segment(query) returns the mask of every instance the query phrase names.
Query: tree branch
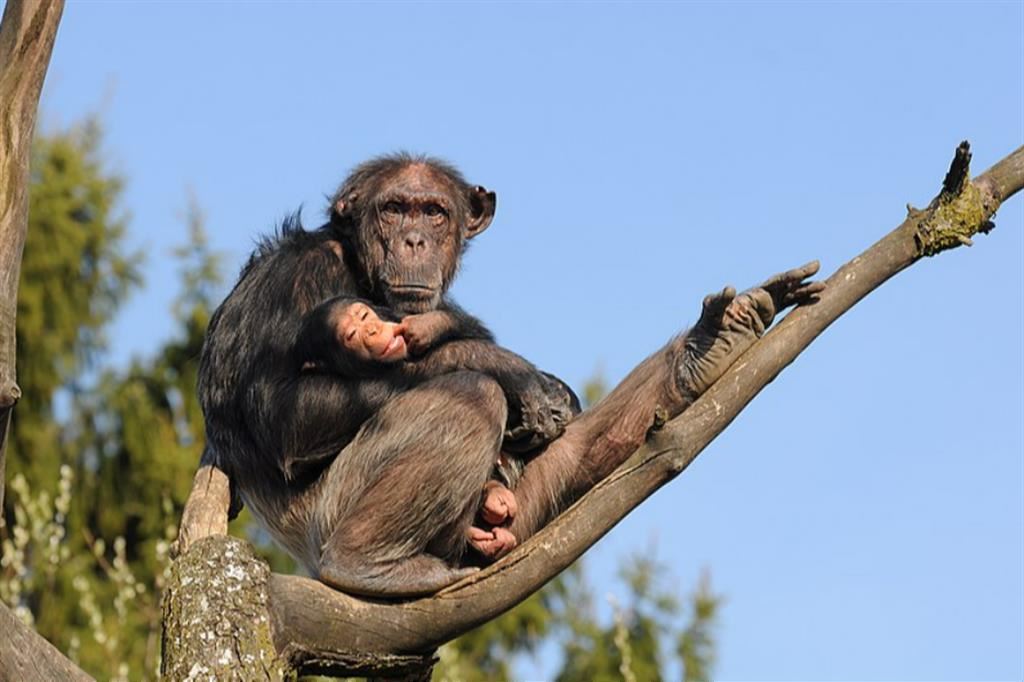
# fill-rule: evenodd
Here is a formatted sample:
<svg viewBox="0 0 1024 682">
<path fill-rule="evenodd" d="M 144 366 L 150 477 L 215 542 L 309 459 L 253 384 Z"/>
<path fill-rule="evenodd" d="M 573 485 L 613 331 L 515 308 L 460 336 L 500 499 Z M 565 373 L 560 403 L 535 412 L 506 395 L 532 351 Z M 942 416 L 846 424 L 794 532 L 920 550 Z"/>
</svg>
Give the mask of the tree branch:
<svg viewBox="0 0 1024 682">
<path fill-rule="evenodd" d="M 228 525 L 228 509 L 230 505 L 230 483 L 226 474 L 211 463 L 202 463 L 194 477 L 193 485 L 183 511 L 178 537 L 174 547 L 174 556 L 183 555 L 196 541 L 207 537 L 227 535 Z"/>
<path fill-rule="evenodd" d="M 402 603 L 388 603 L 359 599 L 336 591 L 316 581 L 296 576 L 271 575 L 267 585 L 275 654 L 297 671 L 358 674 L 374 663 L 376 670 L 402 674 L 441 644 L 501 614 L 530 595 L 571 564 L 643 500 L 684 470 L 748 403 L 836 319 L 882 283 L 923 257 L 970 242 L 972 235 L 992 229 L 989 220 L 1001 203 L 1024 187 L 1024 147 L 1017 150 L 972 182 L 968 178 L 970 151 L 965 142 L 959 148 L 939 194 L 924 211 L 908 207 L 908 218 L 888 235 L 833 274 L 818 303 L 796 309 L 737 361 L 733 367 L 687 410 L 652 433 L 643 447 L 563 514 L 501 561 L 429 598 Z M 222 504 L 218 512 L 226 518 L 227 506 Z"/>
<path fill-rule="evenodd" d="M 55 680 L 84 681 L 93 679 L 72 663 L 57 649 L 11 613 L 7 608 L 0 606 L 0 680 L 32 682 L 50 682 Z"/>
<path fill-rule="evenodd" d="M 3 513 L 6 449 L 11 413 L 21 394 L 16 379 L 15 352 L 15 321 L 21 258 L 28 224 L 29 161 L 39 99 L 63 9 L 63 0 L 7 0 L 0 24 L 0 520 Z M 29 682 L 55 680 L 87 680 L 92 679 L 62 655 L 57 649 L 14 616 L 4 605 L 0 603 L 0 680 L 22 680 Z"/>
<path fill-rule="evenodd" d="M 30 152 L 40 94 L 63 8 L 63 0 L 8 0 L 0 21 L 0 179 L 0 269 L 0 484 L 3 481 L 7 431 L 11 410 L 22 394 L 16 380 L 15 347 L 15 323 L 20 265 L 27 230 Z M 0 485 L 0 510 L 3 502 L 3 486 Z"/>
</svg>

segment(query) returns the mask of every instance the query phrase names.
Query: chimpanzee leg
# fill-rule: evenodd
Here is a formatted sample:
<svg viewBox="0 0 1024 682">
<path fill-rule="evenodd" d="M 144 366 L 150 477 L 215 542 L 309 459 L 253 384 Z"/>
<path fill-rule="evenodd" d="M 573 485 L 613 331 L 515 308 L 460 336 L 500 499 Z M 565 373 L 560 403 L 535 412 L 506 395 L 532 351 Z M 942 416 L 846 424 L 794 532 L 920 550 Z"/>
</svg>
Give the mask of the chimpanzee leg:
<svg viewBox="0 0 1024 682">
<path fill-rule="evenodd" d="M 323 544 L 319 567 L 319 579 L 343 591 L 378 596 L 408 596 L 433 592 L 473 571 L 449 565 L 465 547 L 465 535 L 496 460 L 506 420 L 506 402 L 498 383 L 480 373 L 457 372 L 436 378 L 398 396 L 371 418 L 331 465 L 322 483 L 316 521 Z"/>
<path fill-rule="evenodd" d="M 731 287 L 705 298 L 701 318 L 692 330 L 673 340 L 631 372 L 611 393 L 569 424 L 563 434 L 527 463 L 515 492 L 519 509 L 509 529 L 521 543 L 620 464 L 643 443 L 656 413 L 674 418 L 716 381 L 757 341 L 781 309 L 813 301 L 824 289 L 825 283 L 806 281 L 819 270 L 816 261 L 775 276 L 739 296 Z"/>
</svg>

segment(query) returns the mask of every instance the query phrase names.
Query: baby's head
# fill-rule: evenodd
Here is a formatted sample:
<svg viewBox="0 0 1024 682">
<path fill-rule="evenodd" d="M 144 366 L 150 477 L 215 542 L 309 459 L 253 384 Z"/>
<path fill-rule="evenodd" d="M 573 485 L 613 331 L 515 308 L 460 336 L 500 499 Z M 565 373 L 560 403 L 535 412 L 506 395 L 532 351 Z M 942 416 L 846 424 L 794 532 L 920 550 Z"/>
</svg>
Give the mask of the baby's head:
<svg viewBox="0 0 1024 682">
<path fill-rule="evenodd" d="M 408 355 L 405 340 L 401 333 L 400 324 L 382 320 L 370 306 L 362 303 L 353 303 L 344 310 L 337 325 L 339 340 L 344 347 L 363 360 L 390 363 L 404 359 Z"/>
</svg>

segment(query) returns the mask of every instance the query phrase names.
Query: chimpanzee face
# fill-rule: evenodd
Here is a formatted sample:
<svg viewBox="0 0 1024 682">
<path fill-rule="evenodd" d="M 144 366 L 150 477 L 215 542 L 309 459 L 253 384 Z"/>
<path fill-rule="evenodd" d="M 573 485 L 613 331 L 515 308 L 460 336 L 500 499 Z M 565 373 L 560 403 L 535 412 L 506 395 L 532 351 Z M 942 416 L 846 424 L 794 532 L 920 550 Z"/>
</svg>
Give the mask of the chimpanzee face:
<svg viewBox="0 0 1024 682">
<path fill-rule="evenodd" d="M 461 251 L 462 237 L 458 223 L 460 207 L 452 189 L 443 178 L 437 177 L 425 165 L 413 165 L 405 168 L 381 188 L 366 220 L 372 221 L 384 256 L 379 275 L 387 305 L 405 314 L 435 309 L 448 283 L 453 279 Z"/>
<path fill-rule="evenodd" d="M 456 274 L 465 241 L 485 230 L 494 215 L 495 195 L 479 187 L 471 187 L 428 162 L 411 162 L 400 166 L 383 170 L 375 177 L 367 178 L 363 188 L 338 201 L 334 208 L 337 215 L 351 215 L 359 261 L 374 297 L 400 314 L 420 313 L 435 309 Z"/>
</svg>

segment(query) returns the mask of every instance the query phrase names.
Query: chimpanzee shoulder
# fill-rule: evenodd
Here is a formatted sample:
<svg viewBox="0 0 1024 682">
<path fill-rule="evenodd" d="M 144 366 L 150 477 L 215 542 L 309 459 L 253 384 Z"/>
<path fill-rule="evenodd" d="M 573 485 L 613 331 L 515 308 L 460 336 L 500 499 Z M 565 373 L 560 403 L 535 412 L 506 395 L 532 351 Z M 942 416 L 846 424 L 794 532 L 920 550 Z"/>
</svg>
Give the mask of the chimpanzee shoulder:
<svg viewBox="0 0 1024 682">
<path fill-rule="evenodd" d="M 294 371 L 291 362 L 286 361 L 291 351 L 299 321 L 305 314 L 327 299 L 348 293 L 351 280 L 328 232 L 323 229 L 307 230 L 302 227 L 299 211 L 289 216 L 270 234 L 260 240 L 255 251 L 243 268 L 233 289 L 212 316 L 204 345 L 199 389 L 208 403 L 208 411 L 216 413 L 218 407 L 237 403 L 251 387 L 255 374 L 288 374 Z"/>
<path fill-rule="evenodd" d="M 340 244 L 336 241 L 326 225 L 308 231 L 302 224 L 300 208 L 293 213 L 285 217 L 271 233 L 261 236 L 256 243 L 256 247 L 242 268 L 238 280 L 243 281 L 249 273 L 265 261 L 278 258 L 286 261 L 311 255 L 324 256 L 328 261 L 340 258 Z"/>
</svg>

